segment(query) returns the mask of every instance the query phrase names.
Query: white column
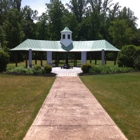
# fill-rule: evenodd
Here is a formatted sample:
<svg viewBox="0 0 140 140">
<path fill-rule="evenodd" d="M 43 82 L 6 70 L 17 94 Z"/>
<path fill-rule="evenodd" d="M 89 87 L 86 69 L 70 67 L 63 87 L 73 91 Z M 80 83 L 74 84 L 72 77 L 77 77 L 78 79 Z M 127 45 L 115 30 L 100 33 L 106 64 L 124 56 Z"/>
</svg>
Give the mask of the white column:
<svg viewBox="0 0 140 140">
<path fill-rule="evenodd" d="M 29 49 L 29 67 L 32 67 L 32 49 Z"/>
<path fill-rule="evenodd" d="M 87 57 L 87 52 L 81 52 L 81 63 L 84 64 L 86 63 Z"/>
<path fill-rule="evenodd" d="M 105 58 L 105 53 L 104 48 L 101 53 L 101 59 L 103 67 L 105 63 L 104 56 Z"/>
<path fill-rule="evenodd" d="M 47 64 L 52 64 L 52 53 L 53 52 L 49 51 L 47 53 Z"/>
</svg>

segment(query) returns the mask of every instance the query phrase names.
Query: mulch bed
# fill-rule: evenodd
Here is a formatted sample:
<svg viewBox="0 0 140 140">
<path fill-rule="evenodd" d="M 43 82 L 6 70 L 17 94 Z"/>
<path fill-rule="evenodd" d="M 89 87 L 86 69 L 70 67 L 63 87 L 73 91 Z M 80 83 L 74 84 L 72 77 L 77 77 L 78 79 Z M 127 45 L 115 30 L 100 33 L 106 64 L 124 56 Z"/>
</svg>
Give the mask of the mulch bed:
<svg viewBox="0 0 140 140">
<path fill-rule="evenodd" d="M 57 75 L 55 73 L 51 73 L 41 74 L 33 74 L 19 73 L 14 72 L 10 73 L 3 73 L 6 74 L 18 76 L 38 76 L 51 77 L 55 77 Z"/>
</svg>

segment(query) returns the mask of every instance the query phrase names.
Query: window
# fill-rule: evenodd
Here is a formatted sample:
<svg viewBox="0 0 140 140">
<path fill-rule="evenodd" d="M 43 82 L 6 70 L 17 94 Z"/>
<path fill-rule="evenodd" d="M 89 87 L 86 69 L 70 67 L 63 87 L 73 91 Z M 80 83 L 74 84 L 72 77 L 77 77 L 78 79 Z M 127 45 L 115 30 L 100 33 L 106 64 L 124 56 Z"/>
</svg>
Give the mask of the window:
<svg viewBox="0 0 140 140">
<path fill-rule="evenodd" d="M 63 34 L 63 39 L 65 39 L 65 34 Z"/>
<path fill-rule="evenodd" d="M 70 34 L 68 34 L 68 39 L 70 39 Z"/>
</svg>

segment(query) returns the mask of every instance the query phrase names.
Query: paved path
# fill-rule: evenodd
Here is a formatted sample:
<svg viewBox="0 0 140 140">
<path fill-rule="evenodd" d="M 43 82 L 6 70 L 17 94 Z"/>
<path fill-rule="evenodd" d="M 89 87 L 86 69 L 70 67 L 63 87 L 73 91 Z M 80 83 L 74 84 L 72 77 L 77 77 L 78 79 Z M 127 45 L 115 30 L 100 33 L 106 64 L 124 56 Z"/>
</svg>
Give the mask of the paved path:
<svg viewBox="0 0 140 140">
<path fill-rule="evenodd" d="M 81 81 L 78 76 L 74 76 L 76 77 L 57 77 L 51 89 L 40 110 L 36 118 L 27 133 L 24 139 L 25 140 L 127 140 L 120 130 L 102 107 L 87 88 L 85 86 Z"/>
<path fill-rule="evenodd" d="M 58 74 L 57 75 L 58 77 L 63 76 L 76 76 L 81 73 L 82 73 L 82 72 L 81 68 L 74 67 L 71 69 L 62 69 L 59 67 L 55 67 L 52 69 L 52 73 Z"/>
</svg>

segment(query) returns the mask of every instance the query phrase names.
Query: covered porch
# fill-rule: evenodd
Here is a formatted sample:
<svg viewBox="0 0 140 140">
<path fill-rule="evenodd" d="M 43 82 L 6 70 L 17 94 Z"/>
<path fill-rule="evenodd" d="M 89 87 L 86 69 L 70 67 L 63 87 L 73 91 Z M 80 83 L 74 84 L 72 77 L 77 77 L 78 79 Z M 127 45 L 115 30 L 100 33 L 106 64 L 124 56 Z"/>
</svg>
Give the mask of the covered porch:
<svg viewBox="0 0 140 140">
<path fill-rule="evenodd" d="M 68 53 L 68 62 L 69 62 L 71 67 L 78 67 L 82 65 L 83 64 L 88 63 L 96 65 L 98 64 L 98 61 L 100 61 L 102 65 L 106 65 L 108 60 L 108 55 L 109 53 L 113 53 L 114 57 L 112 61 L 114 61 L 114 65 L 116 65 L 117 55 L 118 57 L 118 52 L 104 51 L 105 50 L 93 52 L 53 52 L 47 51 L 49 52 L 39 51 L 34 51 L 31 50 L 27 51 L 17 51 L 13 52 L 15 57 L 15 65 L 17 68 L 18 64 L 18 54 L 21 52 L 24 58 L 25 64 L 26 69 L 27 67 L 31 67 L 35 64 L 36 66 L 37 64 L 43 66 L 44 64 L 43 62 L 46 61 L 45 64 L 48 64 L 52 65 L 54 67 L 61 67 L 65 62 L 66 53 Z M 34 64 L 33 62 L 34 59 Z"/>
</svg>

